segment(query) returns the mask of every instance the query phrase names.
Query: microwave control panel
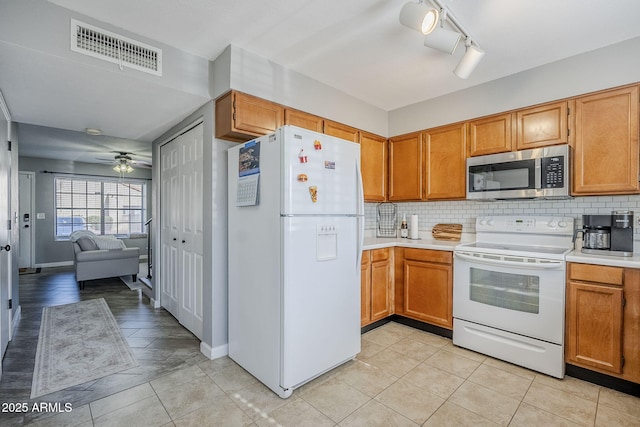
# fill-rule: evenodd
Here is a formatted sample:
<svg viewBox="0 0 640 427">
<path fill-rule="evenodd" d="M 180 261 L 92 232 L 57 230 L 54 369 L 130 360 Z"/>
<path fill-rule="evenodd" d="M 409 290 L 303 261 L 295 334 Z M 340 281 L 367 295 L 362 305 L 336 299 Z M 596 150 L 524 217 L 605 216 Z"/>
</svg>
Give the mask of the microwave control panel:
<svg viewBox="0 0 640 427">
<path fill-rule="evenodd" d="M 561 188 L 565 186 L 564 156 L 556 156 L 552 157 L 545 157 L 541 159 L 541 171 L 542 169 L 541 184 L 542 188 Z"/>
</svg>

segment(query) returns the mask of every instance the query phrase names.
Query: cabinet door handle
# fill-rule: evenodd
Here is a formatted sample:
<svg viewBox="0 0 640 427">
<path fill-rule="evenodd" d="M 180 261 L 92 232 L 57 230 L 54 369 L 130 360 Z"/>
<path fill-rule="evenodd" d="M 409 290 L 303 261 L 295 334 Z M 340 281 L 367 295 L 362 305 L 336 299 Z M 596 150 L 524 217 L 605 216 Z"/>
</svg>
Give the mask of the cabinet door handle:
<svg viewBox="0 0 640 427">
<path fill-rule="evenodd" d="M 11 247 L 8 243 L 7 245 L 3 246 L 4 247 L 0 246 L 0 251 L 4 250 L 8 252 L 9 250 L 10 252 Z"/>
<path fill-rule="evenodd" d="M 177 239 L 178 238 L 173 238 L 173 241 L 176 241 Z"/>
<path fill-rule="evenodd" d="M 182 240 L 182 243 L 186 243 L 186 241 L 184 240 Z"/>
</svg>

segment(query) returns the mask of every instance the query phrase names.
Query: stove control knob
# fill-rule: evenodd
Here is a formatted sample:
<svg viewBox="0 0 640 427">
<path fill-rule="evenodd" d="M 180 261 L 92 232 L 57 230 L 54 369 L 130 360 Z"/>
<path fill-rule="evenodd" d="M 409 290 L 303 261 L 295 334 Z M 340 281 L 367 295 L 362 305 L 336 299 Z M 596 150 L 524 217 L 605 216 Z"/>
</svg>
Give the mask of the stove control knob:
<svg viewBox="0 0 640 427">
<path fill-rule="evenodd" d="M 559 227 L 562 228 L 566 228 L 568 226 L 567 222 L 563 221 L 559 221 L 558 224 Z"/>
<path fill-rule="evenodd" d="M 489 226 L 493 226 L 494 224 L 494 223 L 492 219 L 488 219 L 486 224 Z"/>
<path fill-rule="evenodd" d="M 547 225 L 549 226 L 547 227 L 554 228 L 556 227 L 556 223 L 552 220 L 550 221 L 549 221 Z"/>
<path fill-rule="evenodd" d="M 479 225 L 483 226 L 486 225 L 486 220 L 482 218 L 479 221 Z"/>
</svg>

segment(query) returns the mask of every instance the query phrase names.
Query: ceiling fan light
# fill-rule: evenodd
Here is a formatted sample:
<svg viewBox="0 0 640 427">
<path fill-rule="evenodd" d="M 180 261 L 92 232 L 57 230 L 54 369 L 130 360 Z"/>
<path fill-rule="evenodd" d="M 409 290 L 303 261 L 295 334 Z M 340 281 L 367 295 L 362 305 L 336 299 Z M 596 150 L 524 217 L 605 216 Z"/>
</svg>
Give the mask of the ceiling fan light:
<svg viewBox="0 0 640 427">
<path fill-rule="evenodd" d="M 454 74 L 463 79 L 468 78 L 475 69 L 483 57 L 485 52 L 478 47 L 474 45 L 470 45 L 466 48 L 466 52 L 454 70 Z"/>
<path fill-rule="evenodd" d="M 448 54 L 452 55 L 458 46 L 463 35 L 458 32 L 441 27 L 439 27 L 425 37 L 424 44 L 427 47 L 433 48 Z"/>
<path fill-rule="evenodd" d="M 97 136 L 102 135 L 102 130 L 97 128 L 85 128 L 85 133 L 89 134 L 87 135 Z"/>
<path fill-rule="evenodd" d="M 408 2 L 402 8 L 399 17 L 400 23 L 410 28 L 425 34 L 429 34 L 437 27 L 439 20 L 439 13 L 437 9 L 430 7 L 423 3 Z"/>
<path fill-rule="evenodd" d="M 126 167 L 125 171 L 128 173 L 130 173 L 134 171 L 134 169 L 131 165 L 127 164 Z"/>
</svg>

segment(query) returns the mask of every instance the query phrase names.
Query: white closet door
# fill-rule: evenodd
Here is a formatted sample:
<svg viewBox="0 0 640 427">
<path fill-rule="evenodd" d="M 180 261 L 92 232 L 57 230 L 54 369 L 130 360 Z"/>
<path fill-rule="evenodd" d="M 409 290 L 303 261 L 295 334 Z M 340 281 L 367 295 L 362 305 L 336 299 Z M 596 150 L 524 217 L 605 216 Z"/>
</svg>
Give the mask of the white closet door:
<svg viewBox="0 0 640 427">
<path fill-rule="evenodd" d="M 180 240 L 179 260 L 180 282 L 179 311 L 178 320 L 197 337 L 201 338 L 203 326 L 203 205 L 203 125 L 198 125 L 180 137 L 179 174 L 180 192 L 181 200 L 179 204 L 180 228 Z"/>
<path fill-rule="evenodd" d="M 160 235 L 161 253 L 161 259 L 159 264 L 161 293 L 161 305 L 178 319 L 179 295 L 178 287 L 179 283 L 179 274 L 178 265 L 180 244 L 178 240 L 180 232 L 179 219 L 179 158 L 179 141 L 175 140 L 162 146 L 160 150 L 161 164 L 161 190 L 160 211 L 161 231 Z"/>
</svg>

